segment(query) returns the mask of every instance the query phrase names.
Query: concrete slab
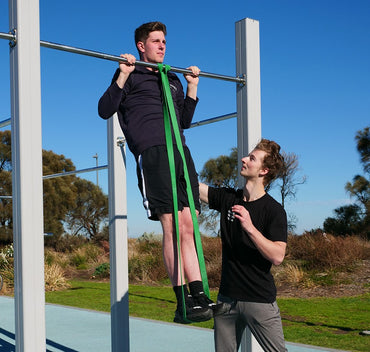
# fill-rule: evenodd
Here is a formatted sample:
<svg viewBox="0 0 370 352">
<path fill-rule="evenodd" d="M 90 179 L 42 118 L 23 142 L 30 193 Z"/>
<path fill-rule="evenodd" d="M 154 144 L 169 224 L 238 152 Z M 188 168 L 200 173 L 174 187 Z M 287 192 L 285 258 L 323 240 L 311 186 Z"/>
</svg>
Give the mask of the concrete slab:
<svg viewBox="0 0 370 352">
<path fill-rule="evenodd" d="M 45 309 L 46 323 L 47 352 L 111 352 L 110 333 L 110 314 L 101 312 L 55 305 L 47 304 Z M 146 351 L 157 352 L 214 352 L 213 331 L 209 329 L 130 317 L 130 352 L 142 352 Z M 0 352 L 15 352 L 14 299 L 10 297 L 0 296 Z M 297 344 L 287 342 L 287 348 L 289 352 L 300 352 L 339 351 L 312 346 Z"/>
</svg>

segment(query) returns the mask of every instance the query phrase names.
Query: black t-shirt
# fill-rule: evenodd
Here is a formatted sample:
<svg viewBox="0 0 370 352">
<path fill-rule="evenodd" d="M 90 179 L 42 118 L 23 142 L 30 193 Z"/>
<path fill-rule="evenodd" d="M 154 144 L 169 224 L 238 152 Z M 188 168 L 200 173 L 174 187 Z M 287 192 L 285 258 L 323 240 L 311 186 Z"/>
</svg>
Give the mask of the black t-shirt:
<svg viewBox="0 0 370 352">
<path fill-rule="evenodd" d="M 220 293 L 229 297 L 240 300 L 263 303 L 273 303 L 276 299 L 276 288 L 273 277 L 270 271 L 272 263 L 263 257 L 250 239 L 248 235 L 241 227 L 240 223 L 233 215 L 231 208 L 234 204 L 243 205 L 249 212 L 254 226 L 269 240 L 287 242 L 287 220 L 285 211 L 281 205 L 267 193 L 262 197 L 255 201 L 247 202 L 243 201 L 243 191 L 226 188 L 215 188 L 209 187 L 208 195 L 209 207 L 219 211 L 221 215 L 222 259 L 222 273 L 221 278 Z"/>
</svg>

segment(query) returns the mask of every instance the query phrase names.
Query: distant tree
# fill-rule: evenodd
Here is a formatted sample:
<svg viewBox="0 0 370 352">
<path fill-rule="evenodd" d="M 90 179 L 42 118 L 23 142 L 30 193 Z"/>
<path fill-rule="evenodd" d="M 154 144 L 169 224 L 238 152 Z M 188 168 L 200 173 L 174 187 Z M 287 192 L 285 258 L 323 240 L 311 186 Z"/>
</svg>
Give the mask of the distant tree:
<svg viewBox="0 0 370 352">
<path fill-rule="evenodd" d="M 279 188 L 279 190 L 281 197 L 281 203 L 284 208 L 287 200 L 296 198 L 297 188 L 298 186 L 306 183 L 307 179 L 306 175 L 299 176 L 298 173 L 300 170 L 299 164 L 298 157 L 295 153 L 287 153 L 283 151 L 282 153 L 284 160 L 283 169 L 282 169 L 279 177 L 276 181 L 274 185 Z M 288 230 L 294 232 L 298 220 L 296 216 L 290 212 L 287 213 L 288 221 Z"/>
<path fill-rule="evenodd" d="M 0 243 L 4 244 L 4 245 L 12 243 L 13 216 L 12 218 L 12 198 L 0 197 Z M 0 196 L 11 196 L 12 192 L 12 179 L 11 172 L 9 171 L 0 170 Z"/>
<path fill-rule="evenodd" d="M 108 197 L 102 192 L 101 188 L 97 186 L 93 183 L 84 179 L 78 179 L 73 183 L 76 191 L 76 197 L 74 201 L 74 206 L 68 211 L 66 219 L 67 227 L 73 236 L 82 234 L 94 240 L 99 234 L 102 238 L 101 229 L 101 225 L 107 222 L 108 216 Z"/>
<path fill-rule="evenodd" d="M 232 148 L 231 153 L 229 156 L 222 155 L 216 158 L 209 159 L 204 165 L 199 175 L 200 180 L 211 186 L 218 187 L 227 187 L 236 188 L 238 180 L 238 157 L 237 148 Z M 208 204 L 202 203 L 202 211 L 198 218 L 199 223 L 203 226 L 206 231 L 212 234 L 219 236 L 219 212 L 209 209 Z"/>
<path fill-rule="evenodd" d="M 362 130 L 358 131 L 355 137 L 357 144 L 357 149 L 360 155 L 360 160 L 364 169 L 365 175 L 355 175 L 352 182 L 347 182 L 344 189 L 349 193 L 351 198 L 354 198 L 355 204 L 338 208 L 334 210 L 336 217 L 332 218 L 327 218 L 324 223 L 324 230 L 334 235 L 355 234 L 363 234 L 368 238 L 370 238 L 370 182 L 369 178 L 370 166 L 370 138 L 369 127 L 367 127 Z"/>
<path fill-rule="evenodd" d="M 287 199 L 295 199 L 297 191 L 297 186 L 306 183 L 307 177 L 304 175 L 300 177 L 297 176 L 297 172 L 301 169 L 299 167 L 298 156 L 294 153 L 290 153 L 282 152 L 284 160 L 284 165 L 277 183 L 279 186 L 281 197 L 281 204 L 285 209 L 285 203 Z"/>
<path fill-rule="evenodd" d="M 366 216 L 366 214 L 369 214 L 370 198 L 370 184 L 369 180 L 365 177 L 360 175 L 357 175 L 353 178 L 353 182 L 347 182 L 345 186 L 346 191 L 350 194 L 350 196 L 355 198 L 356 203 L 360 206 L 360 211 L 363 216 Z"/>
<path fill-rule="evenodd" d="M 12 230 L 13 226 L 12 215 L 12 199 L 7 197 L 12 196 L 12 186 L 11 163 L 11 131 L 0 131 L 0 200 L 0 242 L 4 244 L 11 243 L 12 239 Z"/>
<path fill-rule="evenodd" d="M 357 149 L 360 155 L 360 159 L 365 173 L 365 176 L 359 175 L 354 176 L 352 183 L 348 182 L 345 187 L 346 191 L 350 194 L 351 197 L 355 198 L 355 202 L 361 207 L 363 217 L 368 219 L 370 212 L 370 147 L 370 136 L 369 127 L 367 127 L 362 130 L 358 131 L 355 138 L 357 142 Z"/>
<path fill-rule="evenodd" d="M 369 174 L 370 172 L 370 128 L 368 127 L 367 127 L 362 130 L 358 131 L 355 138 L 357 142 L 357 149 L 360 154 L 361 160 L 365 173 Z"/>
<path fill-rule="evenodd" d="M 11 171 L 11 132 L 7 130 L 8 131 L 0 131 L 0 172 L 3 171 Z"/>
<path fill-rule="evenodd" d="M 325 232 L 338 236 L 350 235 L 357 234 L 359 230 L 360 226 L 361 218 L 359 214 L 359 206 L 355 204 L 352 205 L 344 206 L 338 208 L 334 210 L 336 217 L 332 218 L 330 217 L 325 220 L 323 226 Z"/>
<path fill-rule="evenodd" d="M 43 196 L 44 232 L 51 233 L 58 239 L 64 232 L 67 225 L 66 220 L 71 219 L 77 224 L 77 219 L 83 223 L 83 230 L 84 234 L 90 237 L 94 237 L 99 230 L 100 222 L 105 222 L 107 211 L 107 198 L 102 192 L 100 188 L 88 182 L 73 175 L 58 177 L 44 179 L 43 184 Z M 12 169 L 11 156 L 11 135 L 10 131 L 0 132 L 0 196 L 12 196 L 12 180 L 11 173 Z M 75 167 L 72 161 L 63 155 L 56 154 L 52 151 L 42 150 L 43 170 L 43 175 L 53 175 L 70 171 L 74 171 Z M 12 241 L 13 216 L 12 211 L 12 199 L 0 197 L 0 241 Z M 89 197 L 88 192 L 91 192 Z"/>
<path fill-rule="evenodd" d="M 77 179 L 75 175 L 68 175 L 70 176 L 57 177 L 43 180 L 43 186 L 44 220 L 44 231 L 47 233 L 52 233 L 56 236 L 59 236 L 64 233 L 64 223 L 67 213 L 75 206 L 76 190 L 74 183 Z M 75 167 L 71 160 L 62 155 L 55 154 L 55 152 L 43 150 L 43 175 L 52 175 L 64 172 L 74 171 Z"/>
<path fill-rule="evenodd" d="M 228 156 L 222 155 L 216 158 L 209 159 L 204 165 L 202 170 L 199 175 L 201 180 L 205 182 L 211 186 L 218 187 L 227 187 L 236 188 L 238 180 L 238 155 L 237 148 L 231 148 L 231 154 Z"/>
<path fill-rule="evenodd" d="M 12 179 L 11 172 L 7 171 L 0 171 L 0 195 L 4 197 L 0 197 L 0 223 L 1 227 L 8 226 L 12 229 L 12 199 L 8 198 L 12 193 Z"/>
</svg>

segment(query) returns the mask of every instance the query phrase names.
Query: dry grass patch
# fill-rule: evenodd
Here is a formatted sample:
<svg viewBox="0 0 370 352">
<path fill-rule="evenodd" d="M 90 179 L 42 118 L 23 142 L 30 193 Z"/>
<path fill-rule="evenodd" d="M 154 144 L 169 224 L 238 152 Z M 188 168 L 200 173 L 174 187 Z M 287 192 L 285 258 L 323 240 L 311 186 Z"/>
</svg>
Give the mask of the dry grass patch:
<svg viewBox="0 0 370 352">
<path fill-rule="evenodd" d="M 48 291 L 53 291 L 65 289 L 70 287 L 65 276 L 64 271 L 61 267 L 61 266 L 55 263 L 50 265 L 45 265 L 45 290 Z"/>
</svg>

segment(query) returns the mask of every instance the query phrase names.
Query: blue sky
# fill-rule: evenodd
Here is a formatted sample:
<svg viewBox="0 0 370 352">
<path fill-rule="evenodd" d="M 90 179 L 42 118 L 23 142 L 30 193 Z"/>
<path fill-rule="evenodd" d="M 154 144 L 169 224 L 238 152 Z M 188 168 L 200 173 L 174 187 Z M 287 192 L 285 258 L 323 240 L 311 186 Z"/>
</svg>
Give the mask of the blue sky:
<svg viewBox="0 0 370 352">
<path fill-rule="evenodd" d="M 333 209 L 351 202 L 344 189 L 345 183 L 362 171 L 354 137 L 357 131 L 370 125 L 370 0 L 259 0 L 237 0 L 221 6 L 213 1 L 189 1 L 173 6 L 174 2 L 165 0 L 159 3 L 143 0 L 139 2 L 115 1 L 65 1 L 40 0 L 40 39 L 44 40 L 117 55 L 128 52 L 137 55 L 133 37 L 134 29 L 146 21 L 159 20 L 165 23 L 168 29 L 166 63 L 178 67 L 198 66 L 204 71 L 235 76 L 235 22 L 247 17 L 258 20 L 260 25 L 262 136 L 277 141 L 286 152 L 293 152 L 298 155 L 302 175 L 307 175 L 307 183 L 298 188 L 296 199 L 289 201 L 286 208 L 298 218 L 297 233 L 322 226 L 324 219 L 333 215 Z M 42 117 L 43 148 L 70 157 L 78 169 L 96 166 L 93 155 L 98 154 L 99 166 L 107 163 L 106 140 L 106 122 L 98 117 L 96 103 L 109 84 L 117 63 L 49 49 L 41 48 Z M 199 172 L 207 160 L 223 154 L 227 156 L 236 144 L 236 118 L 218 123 L 191 129 L 186 132 L 187 142 L 192 152 L 196 166 Z M 200 100 L 193 121 L 198 121 L 236 111 L 236 88 L 234 83 L 205 78 L 201 78 L 198 91 Z M 134 160 L 128 151 L 128 224 L 129 236 L 136 237 L 145 232 L 161 233 L 159 224 L 147 220 L 137 186 Z M 9 74 L 9 49 L 7 40 L 0 40 L 0 121 L 10 117 Z M 8 1 L 0 1 L 0 32 L 9 32 Z M 107 192 L 107 171 L 100 171 L 99 184 Z M 95 183 L 96 173 L 83 176 Z M 276 190 L 271 194 L 280 200 Z"/>
</svg>

